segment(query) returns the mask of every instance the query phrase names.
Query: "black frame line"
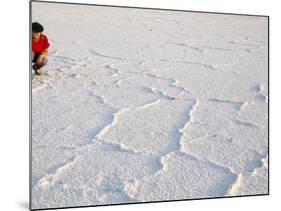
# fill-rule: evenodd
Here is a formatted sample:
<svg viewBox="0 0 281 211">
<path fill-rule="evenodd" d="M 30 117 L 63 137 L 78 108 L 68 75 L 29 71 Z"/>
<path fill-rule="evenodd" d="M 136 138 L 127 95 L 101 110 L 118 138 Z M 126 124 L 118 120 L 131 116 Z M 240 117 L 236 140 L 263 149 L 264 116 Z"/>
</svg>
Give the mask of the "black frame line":
<svg viewBox="0 0 281 211">
<path fill-rule="evenodd" d="M 159 201 L 155 201 L 137 202 L 126 203 L 110 204 L 92 205 L 77 206 L 69 207 L 65 207 L 49 208 L 31 209 L 30 209 L 31 211 L 44 210 L 48 210 L 65 209 L 82 208 L 97 207 L 112 206 L 127 205 L 144 204 L 159 203 L 180 202 L 189 201 L 204 200 L 208 200 L 213 199 L 211 200 L 218 199 L 226 199 L 241 198 L 257 196 L 266 196 L 270 194 L 258 194 L 256 195 L 247 195 L 233 196 L 221 197 L 203 198 L 185 199 L 167 200 Z"/>
<path fill-rule="evenodd" d="M 270 20 L 269 15 L 267 19 L 268 23 L 268 53 L 267 57 L 268 63 L 268 96 L 268 195 L 270 195 Z"/>
<path fill-rule="evenodd" d="M 100 207 L 105 206 L 128 205 L 137 204 L 158 203 L 169 202 L 190 201 L 212 199 L 224 199 L 237 198 L 259 196 L 266 196 L 270 195 L 270 130 L 269 132 L 270 124 L 270 19 L 269 15 L 263 15 L 245 14 L 233 13 L 213 12 L 205 11 L 183 10 L 175 9 L 159 8 L 137 7 L 132 6 L 110 5 L 97 4 L 68 2 L 50 1 L 34 0 L 30 0 L 29 3 L 29 65 L 29 210 L 43 210 L 66 209 L 77 208 Z M 32 70 L 31 61 L 32 41 L 31 43 L 32 29 L 31 25 L 32 23 L 32 2 L 45 3 L 63 4 L 82 5 L 88 6 L 111 7 L 119 8 L 138 9 L 158 10 L 165 11 L 187 12 L 198 13 L 202 13 L 222 15 L 234 15 L 241 16 L 260 17 L 267 18 L 268 42 L 268 50 L 267 54 L 268 68 L 268 121 L 268 188 L 267 193 L 263 194 L 242 195 L 234 196 L 211 197 L 201 198 L 184 199 L 166 200 L 153 201 L 139 202 L 133 202 L 113 204 L 90 205 L 69 207 L 44 208 L 36 209 L 32 209 Z"/>
<path fill-rule="evenodd" d="M 109 5 L 99 4 L 83 3 L 67 2 L 53 1 L 45 0 L 47 1 L 41 0 L 29 0 L 32 2 L 50 3 L 67 4 L 79 5 L 92 6 L 111 7 L 121 8 L 138 9 L 140 9 L 157 10 L 166 11 L 170 11 L 185 12 L 204 13 L 214 14 L 231 15 L 241 15 L 245 16 L 262 17 L 270 17 L 267 15 L 247 14 L 233 13 L 216 12 L 206 11 L 186 10 L 175 9 L 161 8 L 143 7 L 132 6 L 118 5 Z"/>
<path fill-rule="evenodd" d="M 29 1 L 29 44 L 29 209 L 32 210 L 32 167 L 32 55 L 32 31 L 32 1 Z"/>
</svg>

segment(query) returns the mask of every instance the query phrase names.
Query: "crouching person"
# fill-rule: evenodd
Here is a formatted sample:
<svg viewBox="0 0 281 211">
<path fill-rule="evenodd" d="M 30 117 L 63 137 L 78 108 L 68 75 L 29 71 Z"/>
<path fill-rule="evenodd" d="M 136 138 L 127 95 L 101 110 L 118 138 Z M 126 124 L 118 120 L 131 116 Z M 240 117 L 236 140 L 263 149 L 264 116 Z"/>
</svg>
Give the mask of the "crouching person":
<svg viewBox="0 0 281 211">
<path fill-rule="evenodd" d="M 48 49 L 50 45 L 48 41 L 48 39 L 46 35 L 42 34 L 44 28 L 41 24 L 37 22 L 33 22 L 32 25 L 32 61 L 33 65 L 32 66 L 34 70 L 36 75 L 40 75 L 43 73 L 41 68 L 47 64 L 47 60 L 46 56 L 48 55 Z"/>
</svg>

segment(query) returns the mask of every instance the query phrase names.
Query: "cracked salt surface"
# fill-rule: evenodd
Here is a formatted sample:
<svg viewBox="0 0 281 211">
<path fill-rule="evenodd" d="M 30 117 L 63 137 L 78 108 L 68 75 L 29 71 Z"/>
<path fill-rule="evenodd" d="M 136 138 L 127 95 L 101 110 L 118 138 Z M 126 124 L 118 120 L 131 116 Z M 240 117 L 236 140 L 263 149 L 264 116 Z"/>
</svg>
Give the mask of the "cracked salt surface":
<svg viewBox="0 0 281 211">
<path fill-rule="evenodd" d="M 261 194 L 268 194 L 268 128 L 267 19 L 260 17 L 237 16 L 151 10 L 138 10 L 121 8 L 76 6 L 33 2 L 33 21 L 39 21 L 44 25 L 51 44 L 48 66 L 45 68 L 46 74 L 32 80 L 32 208 L 51 208 L 136 202 Z"/>
</svg>

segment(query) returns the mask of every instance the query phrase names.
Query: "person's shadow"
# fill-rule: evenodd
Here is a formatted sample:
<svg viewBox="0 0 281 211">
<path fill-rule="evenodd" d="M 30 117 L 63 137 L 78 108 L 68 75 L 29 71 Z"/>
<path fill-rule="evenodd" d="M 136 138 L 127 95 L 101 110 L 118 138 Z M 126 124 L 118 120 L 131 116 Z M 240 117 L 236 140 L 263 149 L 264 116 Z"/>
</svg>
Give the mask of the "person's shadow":
<svg viewBox="0 0 281 211">
<path fill-rule="evenodd" d="M 29 203 L 27 202 L 18 202 L 18 204 L 17 202 L 18 206 L 22 208 L 22 209 L 29 210 Z"/>
</svg>

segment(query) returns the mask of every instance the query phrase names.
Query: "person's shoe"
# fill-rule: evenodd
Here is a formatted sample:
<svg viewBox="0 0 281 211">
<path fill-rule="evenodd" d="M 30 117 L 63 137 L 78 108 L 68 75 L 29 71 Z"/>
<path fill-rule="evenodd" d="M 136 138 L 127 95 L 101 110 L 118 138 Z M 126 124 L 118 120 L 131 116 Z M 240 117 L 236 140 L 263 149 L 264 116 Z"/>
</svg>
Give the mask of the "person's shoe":
<svg viewBox="0 0 281 211">
<path fill-rule="evenodd" d="M 38 70 L 36 62 L 35 65 L 34 63 L 32 67 L 35 71 L 37 68 Z"/>
<path fill-rule="evenodd" d="M 38 75 L 42 75 L 43 73 L 44 72 L 40 69 L 36 69 L 38 70 L 35 70 L 35 74 Z"/>
</svg>

